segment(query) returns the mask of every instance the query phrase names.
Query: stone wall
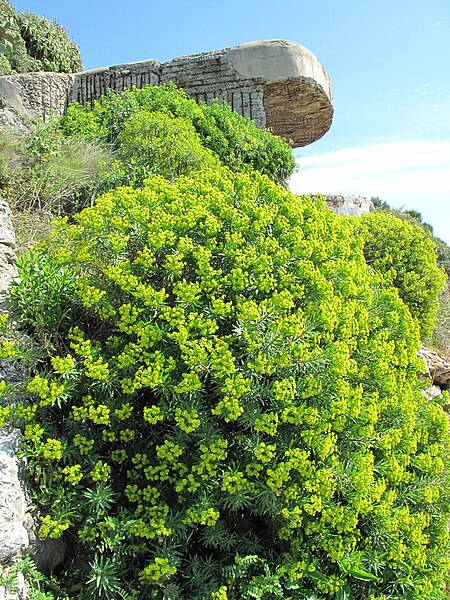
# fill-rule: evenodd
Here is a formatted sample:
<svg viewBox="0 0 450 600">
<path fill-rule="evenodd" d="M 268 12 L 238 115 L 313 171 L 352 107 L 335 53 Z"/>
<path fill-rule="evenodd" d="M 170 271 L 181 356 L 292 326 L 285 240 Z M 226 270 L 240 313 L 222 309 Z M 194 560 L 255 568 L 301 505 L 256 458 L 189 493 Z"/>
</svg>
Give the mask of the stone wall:
<svg viewBox="0 0 450 600">
<path fill-rule="evenodd" d="M 137 87 L 141 88 L 148 84 L 157 86 L 160 82 L 160 74 L 161 64 L 157 61 L 151 60 L 108 67 L 84 72 L 77 74 L 74 78 L 74 83 L 70 93 L 70 100 L 75 100 L 83 104 L 92 104 L 94 100 L 97 100 L 110 89 L 120 92 L 127 88 Z"/>
<path fill-rule="evenodd" d="M 4 99 L 5 106 L 0 112 L 0 124 L 6 120 L 4 112 L 13 109 L 22 117 L 39 116 L 45 119 L 52 113 L 61 114 L 70 100 L 76 100 L 83 104 L 92 103 L 103 95 L 109 88 L 120 92 L 126 88 L 163 84 L 172 81 L 187 92 L 197 102 L 227 101 L 236 112 L 255 121 L 258 127 L 266 127 L 275 133 L 293 141 L 294 147 L 307 145 L 323 136 L 331 125 L 333 114 L 331 83 L 325 70 L 316 57 L 307 49 L 297 44 L 282 40 L 270 40 L 249 43 L 221 50 L 182 57 L 163 63 L 153 60 L 107 67 L 72 75 L 45 73 L 16 75 L 0 77 L 0 94 Z"/>
</svg>

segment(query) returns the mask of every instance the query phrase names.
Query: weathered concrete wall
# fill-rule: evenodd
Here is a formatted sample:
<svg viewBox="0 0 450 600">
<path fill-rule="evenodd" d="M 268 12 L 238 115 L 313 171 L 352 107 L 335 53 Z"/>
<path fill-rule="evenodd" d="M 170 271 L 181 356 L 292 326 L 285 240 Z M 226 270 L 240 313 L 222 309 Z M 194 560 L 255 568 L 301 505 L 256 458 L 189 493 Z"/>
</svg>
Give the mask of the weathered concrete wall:
<svg viewBox="0 0 450 600">
<path fill-rule="evenodd" d="M 141 88 L 148 84 L 157 86 L 160 82 L 160 74 L 161 64 L 157 61 L 153 60 L 145 61 L 114 66 L 88 71 L 75 75 L 74 80 L 74 84 L 70 94 L 70 100 L 75 100 L 83 104 L 91 103 L 98 99 L 110 89 L 120 92 L 127 88 L 137 87 Z"/>
<path fill-rule="evenodd" d="M 295 147 L 307 145 L 320 138 L 327 132 L 331 125 L 333 113 L 331 82 L 324 68 L 314 54 L 304 47 L 285 40 L 273 40 L 261 42 L 254 42 L 228 49 L 227 57 L 235 71 L 242 77 L 261 80 L 263 84 L 263 101 L 266 118 L 265 126 L 277 134 L 294 141 Z"/>
<path fill-rule="evenodd" d="M 265 127 L 266 117 L 263 104 L 263 79 L 244 76 L 237 72 L 230 57 L 233 49 L 226 49 L 217 51 L 177 58 L 162 65 L 160 83 L 166 83 L 170 81 L 183 88 L 195 101 L 210 104 L 215 100 L 225 101 L 231 105 L 235 111 L 244 116 L 253 119 L 258 127 Z M 236 48 L 243 48 L 244 45 Z"/>
<path fill-rule="evenodd" d="M 216 100 L 225 100 L 241 115 L 253 119 L 258 127 L 266 127 L 275 133 L 293 141 L 295 147 L 307 145 L 323 136 L 331 125 L 333 114 L 331 83 L 325 70 L 316 57 L 307 49 L 297 44 L 282 40 L 270 40 L 244 44 L 231 48 L 177 58 L 167 63 L 152 60 L 108 67 L 71 75 L 43 73 L 0 77 L 0 95 L 4 97 L 7 107 L 14 109 L 18 115 L 47 117 L 53 112 L 60 114 L 64 111 L 68 101 L 75 100 L 85 104 L 100 98 L 109 88 L 118 91 L 135 86 L 141 88 L 147 84 L 157 85 L 172 81 L 185 90 L 196 101 L 210 103 Z"/>
</svg>

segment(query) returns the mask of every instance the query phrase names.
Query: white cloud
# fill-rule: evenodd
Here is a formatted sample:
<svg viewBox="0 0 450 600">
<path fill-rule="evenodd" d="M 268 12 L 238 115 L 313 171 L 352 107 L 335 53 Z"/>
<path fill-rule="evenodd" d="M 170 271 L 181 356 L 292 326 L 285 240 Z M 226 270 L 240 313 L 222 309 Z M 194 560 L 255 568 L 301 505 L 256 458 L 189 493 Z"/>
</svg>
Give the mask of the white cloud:
<svg viewBox="0 0 450 600">
<path fill-rule="evenodd" d="M 382 196 L 386 194 L 423 192 L 427 194 L 448 192 L 450 202 L 450 141 L 431 141 L 412 140 L 408 141 L 377 142 L 367 145 L 340 149 L 298 159 L 299 172 L 292 176 L 289 187 L 296 193 L 342 193 L 366 196 Z"/>
</svg>

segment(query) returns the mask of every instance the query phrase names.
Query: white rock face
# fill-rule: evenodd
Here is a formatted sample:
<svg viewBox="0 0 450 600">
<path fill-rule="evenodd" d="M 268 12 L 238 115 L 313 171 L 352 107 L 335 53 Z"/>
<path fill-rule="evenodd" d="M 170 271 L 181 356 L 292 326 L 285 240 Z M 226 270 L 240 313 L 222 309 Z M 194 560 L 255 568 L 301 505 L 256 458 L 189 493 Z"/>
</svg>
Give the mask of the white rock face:
<svg viewBox="0 0 450 600">
<path fill-rule="evenodd" d="M 26 524 L 29 520 L 25 495 L 20 482 L 19 465 L 16 454 L 21 433 L 19 429 L 11 429 L 5 428 L 0 430 L 0 565 L 13 562 L 21 553 L 29 547 L 30 542 Z M 15 235 L 11 220 L 11 214 L 8 204 L 0 198 L 0 311 L 5 309 L 5 295 L 12 279 L 17 275 L 14 250 L 15 242 Z M 11 585 L 5 586 L 0 586 L 0 600 L 26 600 L 27 596 L 25 581 L 22 573 L 18 573 Z M 0 361 L 0 378 L 15 382 L 20 381 L 20 373 L 6 361 Z"/>
<path fill-rule="evenodd" d="M 326 204 L 328 208 L 337 214 L 348 216 L 360 216 L 370 212 L 373 208 L 373 204 L 371 200 L 355 196 L 335 194 L 325 194 L 322 196 L 318 194 L 312 194 L 311 197 L 316 198 L 321 197 L 325 198 Z"/>
<path fill-rule="evenodd" d="M 18 464 L 16 453 L 20 436 L 20 430 L 16 429 L 11 430 L 3 429 L 0 432 L 0 563 L 5 563 L 12 559 L 29 545 L 28 533 L 24 526 L 26 510 L 26 503 L 23 491 L 19 483 Z"/>
<path fill-rule="evenodd" d="M 7 586 L 0 586 L 0 600 L 27 600 L 28 596 L 27 593 L 26 586 L 23 574 L 19 572 L 14 578 L 14 580 Z"/>
<path fill-rule="evenodd" d="M 423 397 L 424 396 L 427 400 L 432 401 L 438 398 L 442 397 L 442 391 L 438 386 L 432 385 L 422 390 Z"/>
</svg>

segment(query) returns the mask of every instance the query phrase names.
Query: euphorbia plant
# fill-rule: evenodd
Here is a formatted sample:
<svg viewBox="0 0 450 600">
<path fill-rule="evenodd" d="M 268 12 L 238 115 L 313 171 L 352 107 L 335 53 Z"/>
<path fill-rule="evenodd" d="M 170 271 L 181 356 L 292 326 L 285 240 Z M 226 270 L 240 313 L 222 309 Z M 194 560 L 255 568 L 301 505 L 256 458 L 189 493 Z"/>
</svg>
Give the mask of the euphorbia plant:
<svg viewBox="0 0 450 600">
<path fill-rule="evenodd" d="M 69 271 L 71 301 L 50 354 L 16 396 L 10 415 L 25 421 L 24 450 L 34 465 L 34 482 L 42 512 L 42 536 L 66 536 L 73 548 L 62 578 L 66 590 L 76 589 L 76 598 L 135 597 L 236 600 L 244 598 L 328 599 L 445 598 L 442 585 L 448 566 L 448 424 L 440 406 L 424 401 L 417 383 L 419 329 L 395 290 L 369 271 L 352 224 L 306 197 L 299 199 L 258 173 L 237 175 L 219 168 L 170 182 L 160 178 L 149 179 L 141 190 L 119 187 L 76 216 L 74 225 L 60 219 L 52 239 L 35 252 L 34 261 L 49 261 L 56 267 L 45 272 Z M 18 315 L 29 294 L 39 295 L 39 286 L 24 279 L 12 288 L 12 306 Z M 22 330 L 35 337 L 37 314 L 21 319 Z M 42 293 L 49 289 L 48 281 L 42 281 Z"/>
</svg>

